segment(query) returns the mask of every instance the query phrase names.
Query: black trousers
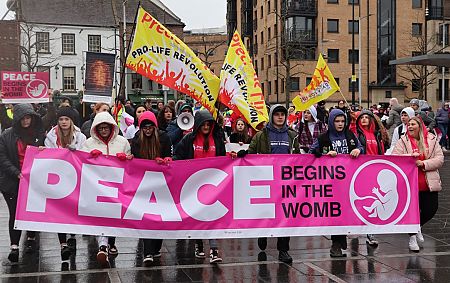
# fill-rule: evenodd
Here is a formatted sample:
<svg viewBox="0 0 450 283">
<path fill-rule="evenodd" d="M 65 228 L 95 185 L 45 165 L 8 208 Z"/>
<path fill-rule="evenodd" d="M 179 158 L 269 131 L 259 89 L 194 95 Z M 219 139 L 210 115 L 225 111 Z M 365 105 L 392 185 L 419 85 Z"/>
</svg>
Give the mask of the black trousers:
<svg viewBox="0 0 450 283">
<path fill-rule="evenodd" d="M 347 236 L 345 235 L 331 235 L 332 245 L 341 245 L 339 246 L 343 249 L 347 249 Z"/>
<path fill-rule="evenodd" d="M 163 240 L 161 239 L 143 239 L 144 249 L 144 256 L 157 254 L 160 250 L 161 249 Z"/>
<path fill-rule="evenodd" d="M 290 237 L 277 237 L 277 250 L 280 251 L 288 252 L 290 248 Z M 266 238 L 265 238 L 266 240 L 268 239 Z"/>
<path fill-rule="evenodd" d="M 20 240 L 22 231 L 20 230 L 15 230 L 14 227 L 17 203 L 17 194 L 15 193 L 3 193 L 4 198 L 7 204 L 9 212 L 9 231 L 10 241 L 11 245 L 19 245 Z M 36 233 L 32 231 L 28 231 L 30 232 L 27 232 L 27 237 L 35 238 Z"/>
<path fill-rule="evenodd" d="M 428 192 L 419 192 L 419 201 L 420 221 L 420 225 L 422 226 L 432 219 L 436 213 L 438 209 L 438 192 L 432 192 L 426 191 Z"/>
</svg>

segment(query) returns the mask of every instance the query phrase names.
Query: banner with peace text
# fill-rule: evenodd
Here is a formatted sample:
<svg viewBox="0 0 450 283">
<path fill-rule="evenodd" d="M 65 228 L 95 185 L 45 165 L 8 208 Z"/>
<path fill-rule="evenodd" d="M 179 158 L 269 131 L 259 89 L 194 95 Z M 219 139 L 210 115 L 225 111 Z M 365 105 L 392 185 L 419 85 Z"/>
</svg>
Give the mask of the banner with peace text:
<svg viewBox="0 0 450 283">
<path fill-rule="evenodd" d="M 138 13 L 135 31 L 131 48 L 127 58 L 126 66 L 133 71 L 142 75 L 160 84 L 190 96 L 199 102 L 213 114 L 215 111 L 215 104 L 219 91 L 220 81 L 195 54 L 190 48 L 175 35 L 141 7 L 140 6 Z"/>
<path fill-rule="evenodd" d="M 321 101 L 326 99 L 332 95 L 337 91 L 340 91 L 340 87 L 335 80 L 327 64 L 323 58 L 321 53 L 320 54 L 313 76 L 309 85 L 302 90 L 292 101 L 297 111 L 304 111 L 313 105 Z"/>
<path fill-rule="evenodd" d="M 416 233 L 420 228 L 418 200 L 418 170 L 413 157 L 395 156 L 363 156 L 353 159 L 349 155 L 327 156 L 317 158 L 313 155 L 248 155 L 244 158 L 219 157 L 177 161 L 162 166 L 151 160 L 136 159 L 121 161 L 115 156 L 91 157 L 89 153 L 64 149 L 43 149 L 29 147 L 26 152 L 18 195 L 15 229 L 24 230 L 144 238 L 177 239 L 198 238 L 202 239 L 349 234 Z"/>
<path fill-rule="evenodd" d="M 269 119 L 262 89 L 250 57 L 246 49 L 238 32 L 235 31 L 229 47 L 225 61 L 221 71 L 220 80 L 221 78 L 219 97 L 220 102 L 230 108 L 233 112 L 233 117 L 242 117 L 255 129 L 264 122 L 268 122 Z"/>
</svg>

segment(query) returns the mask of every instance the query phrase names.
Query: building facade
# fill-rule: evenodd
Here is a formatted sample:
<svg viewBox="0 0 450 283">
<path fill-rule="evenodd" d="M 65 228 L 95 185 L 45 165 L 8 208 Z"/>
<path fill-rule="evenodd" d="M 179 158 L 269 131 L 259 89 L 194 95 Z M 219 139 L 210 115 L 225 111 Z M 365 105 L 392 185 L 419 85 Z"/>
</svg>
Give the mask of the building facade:
<svg viewBox="0 0 450 283">
<path fill-rule="evenodd" d="M 291 101 L 299 91 L 308 85 L 314 70 L 320 52 L 324 55 L 332 72 L 340 86 L 342 95 L 338 93 L 326 100 L 332 104 L 345 97 L 351 104 L 352 100 L 358 105 L 360 95 L 362 105 L 366 107 L 372 104 L 387 103 L 391 97 L 396 97 L 402 102 L 421 96 L 428 99 L 432 105 L 436 105 L 435 95 L 428 95 L 437 91 L 433 89 L 437 84 L 429 82 L 423 90 L 419 88 L 415 76 L 410 68 L 390 65 L 388 61 L 434 50 L 431 48 L 432 34 L 436 34 L 436 23 L 432 21 L 442 21 L 443 17 L 425 20 L 427 8 L 434 13 L 444 10 L 446 0 L 409 0 L 401 1 L 381 0 L 376 1 L 362 0 L 228 0 L 227 22 L 229 38 L 233 28 L 239 30 L 245 39 L 248 48 L 252 53 L 254 65 L 263 86 L 266 99 L 270 102 L 280 102 Z M 427 77 L 431 82 L 435 74 L 426 72 Z M 356 82 L 352 85 L 352 72 L 355 76 Z M 355 71 L 351 71 L 354 59 Z M 428 51 L 425 47 L 424 42 L 428 42 Z M 355 90 L 354 98 L 352 94 L 352 86 Z"/>
<path fill-rule="evenodd" d="M 50 84 L 53 89 L 60 90 L 62 95 L 82 96 L 84 89 L 85 67 L 86 52 L 96 52 L 107 53 L 116 55 L 116 73 L 114 84 L 117 93 L 120 88 L 123 63 L 123 12 L 123 0 L 102 0 L 98 1 L 86 0 L 78 0 L 70 3 L 62 0 L 51 1 L 47 0 L 38 1 L 28 0 L 19 0 L 14 8 L 16 18 L 20 23 L 20 45 L 24 51 L 21 55 L 21 70 L 26 71 L 44 71 L 50 73 Z M 161 86 L 126 69 L 125 74 L 125 95 L 138 103 L 147 99 L 159 100 L 164 98 L 164 93 Z M 157 19 L 179 36 L 182 36 L 184 25 L 179 18 L 159 1 L 147 1 L 140 2 L 142 6 Z M 135 0 L 130 0 L 125 3 L 128 41 L 132 33 L 136 11 L 139 1 Z M 174 97 L 174 91 L 169 91 L 169 97 Z"/>
<path fill-rule="evenodd" d="M 20 27 L 18 21 L 0 21 L 0 48 L 1 52 L 0 59 L 0 72 L 5 71 L 20 71 L 20 48 L 19 50 L 20 42 Z"/>
</svg>

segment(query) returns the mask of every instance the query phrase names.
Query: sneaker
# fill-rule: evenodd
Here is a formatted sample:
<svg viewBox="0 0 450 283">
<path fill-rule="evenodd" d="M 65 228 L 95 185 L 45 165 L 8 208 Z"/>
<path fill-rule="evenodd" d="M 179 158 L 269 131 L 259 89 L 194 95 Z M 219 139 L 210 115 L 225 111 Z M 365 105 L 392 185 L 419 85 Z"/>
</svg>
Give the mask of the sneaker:
<svg viewBox="0 0 450 283">
<path fill-rule="evenodd" d="M 107 246 L 103 246 L 105 245 L 102 246 L 101 245 L 97 254 L 97 262 L 103 267 L 107 267 L 109 266 L 108 251 Z"/>
<path fill-rule="evenodd" d="M 424 242 L 424 238 L 422 233 L 421 232 L 421 228 L 416 235 L 418 245 L 420 246 L 418 247 L 423 247 Z"/>
<path fill-rule="evenodd" d="M 409 250 L 415 252 L 419 252 L 420 250 L 420 248 L 417 242 L 417 238 L 416 235 L 412 235 L 411 237 L 410 235 L 409 244 Z"/>
<path fill-rule="evenodd" d="M 118 250 L 116 246 L 115 245 L 111 245 L 110 247 L 109 245 L 108 251 L 109 255 L 113 256 L 117 256 L 118 254 Z"/>
<path fill-rule="evenodd" d="M 373 234 L 367 234 L 366 242 L 369 246 L 376 247 L 377 247 L 379 243 L 378 242 Z"/>
<path fill-rule="evenodd" d="M 333 257 L 345 257 L 346 255 L 342 253 L 341 245 L 338 243 L 334 244 L 333 243 L 330 249 L 330 256 Z"/>
<path fill-rule="evenodd" d="M 264 251 L 267 247 L 267 238 L 258 238 L 258 247 L 261 248 L 259 249 Z"/>
<path fill-rule="evenodd" d="M 161 256 L 161 252 L 159 251 L 151 256 L 153 256 L 153 258 L 160 258 Z"/>
<path fill-rule="evenodd" d="M 70 259 L 71 251 L 70 247 L 66 245 L 64 245 L 63 247 L 62 245 L 61 252 L 61 260 L 64 261 L 68 261 Z"/>
<path fill-rule="evenodd" d="M 198 258 L 205 258 L 206 256 L 204 250 L 203 245 L 201 245 L 195 244 L 195 257 Z"/>
<path fill-rule="evenodd" d="M 279 254 L 278 258 L 279 260 L 280 261 L 287 264 L 291 264 L 293 260 L 292 258 L 287 251 L 280 251 Z"/>
<path fill-rule="evenodd" d="M 153 256 L 149 254 L 148 256 L 147 254 L 143 260 L 143 262 L 144 266 L 148 267 L 152 265 L 154 261 L 154 256 Z"/>
<path fill-rule="evenodd" d="M 447 149 L 444 147 L 442 147 L 442 151 L 445 152 L 447 152 Z"/>
<path fill-rule="evenodd" d="M 8 260 L 13 263 L 17 263 L 19 258 L 19 249 L 17 248 L 12 248 L 10 251 L 9 255 L 8 256 Z"/>
<path fill-rule="evenodd" d="M 218 249 L 211 249 L 210 252 L 210 262 L 211 264 L 215 263 L 219 263 L 222 262 L 222 258 L 219 257 L 219 254 Z"/>
</svg>

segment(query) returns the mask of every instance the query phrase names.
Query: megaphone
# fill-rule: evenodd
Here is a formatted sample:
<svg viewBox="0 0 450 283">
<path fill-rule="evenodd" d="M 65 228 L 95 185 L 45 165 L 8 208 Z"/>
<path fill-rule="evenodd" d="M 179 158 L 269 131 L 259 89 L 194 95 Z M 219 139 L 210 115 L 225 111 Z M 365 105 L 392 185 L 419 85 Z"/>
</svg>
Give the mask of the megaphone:
<svg viewBox="0 0 450 283">
<path fill-rule="evenodd" d="M 194 125 L 194 119 L 193 115 L 187 112 L 180 114 L 177 119 L 177 125 L 184 131 L 190 130 Z"/>
</svg>

